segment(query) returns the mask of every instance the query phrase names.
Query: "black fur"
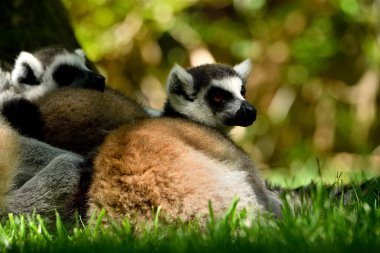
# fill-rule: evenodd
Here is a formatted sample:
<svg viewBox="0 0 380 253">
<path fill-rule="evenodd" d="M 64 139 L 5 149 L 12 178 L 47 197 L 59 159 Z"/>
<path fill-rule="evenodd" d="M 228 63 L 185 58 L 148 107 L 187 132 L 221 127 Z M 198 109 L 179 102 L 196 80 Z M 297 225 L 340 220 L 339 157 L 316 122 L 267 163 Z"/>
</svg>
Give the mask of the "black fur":
<svg viewBox="0 0 380 253">
<path fill-rule="evenodd" d="M 88 158 L 80 167 L 80 172 L 79 170 L 80 175 L 79 188 L 74 198 L 73 209 L 77 211 L 79 215 L 83 218 L 85 219 L 88 208 L 88 198 L 87 193 L 89 189 L 90 185 L 92 181 L 93 169 L 93 158 Z"/>
<path fill-rule="evenodd" d="M 75 79 L 79 78 L 84 74 L 83 71 L 78 68 L 77 67 L 65 64 L 62 64 L 55 70 L 53 74 L 53 78 L 57 83 L 60 86 L 68 86 L 74 83 Z"/>
<path fill-rule="evenodd" d="M 228 102 L 232 100 L 233 100 L 233 96 L 230 92 L 218 87 L 211 87 L 208 91 L 206 95 L 206 99 L 211 109 L 212 107 L 213 111 L 221 111 L 225 110 L 225 107 Z M 214 98 L 215 96 L 219 96 L 223 99 L 220 102 L 215 100 Z"/>
<path fill-rule="evenodd" d="M 23 63 L 22 66 L 25 72 L 24 71 L 23 75 L 18 78 L 18 82 L 20 83 L 24 83 L 30 85 L 36 85 L 40 84 L 40 79 L 39 81 L 31 67 L 26 63 Z"/>
<path fill-rule="evenodd" d="M 37 105 L 26 99 L 22 98 L 15 98 L 4 103 L 3 108 L 1 113 L 11 125 L 13 127 L 22 135 L 38 139 L 42 139 L 42 133 L 44 125 L 44 122 L 42 118 L 42 115 Z"/>
</svg>

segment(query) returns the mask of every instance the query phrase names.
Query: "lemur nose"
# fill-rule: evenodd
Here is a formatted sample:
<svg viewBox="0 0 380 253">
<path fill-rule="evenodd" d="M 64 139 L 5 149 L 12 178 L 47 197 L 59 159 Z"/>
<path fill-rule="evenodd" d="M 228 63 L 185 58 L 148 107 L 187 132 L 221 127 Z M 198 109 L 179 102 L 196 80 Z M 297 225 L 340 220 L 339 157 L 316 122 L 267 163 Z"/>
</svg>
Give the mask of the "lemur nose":
<svg viewBox="0 0 380 253">
<path fill-rule="evenodd" d="M 240 109 L 236 112 L 236 116 L 235 116 L 240 126 L 248 126 L 252 124 L 256 119 L 256 116 L 257 112 L 255 108 L 251 104 L 246 101 L 242 101 Z"/>
<path fill-rule="evenodd" d="M 93 76 L 93 88 L 97 89 L 98 90 L 103 91 L 105 88 L 105 77 L 101 75 L 95 74 Z"/>
<path fill-rule="evenodd" d="M 95 76 L 94 74 L 94 79 L 96 83 L 101 84 L 105 84 L 105 77 L 101 75 L 96 74 Z"/>
</svg>

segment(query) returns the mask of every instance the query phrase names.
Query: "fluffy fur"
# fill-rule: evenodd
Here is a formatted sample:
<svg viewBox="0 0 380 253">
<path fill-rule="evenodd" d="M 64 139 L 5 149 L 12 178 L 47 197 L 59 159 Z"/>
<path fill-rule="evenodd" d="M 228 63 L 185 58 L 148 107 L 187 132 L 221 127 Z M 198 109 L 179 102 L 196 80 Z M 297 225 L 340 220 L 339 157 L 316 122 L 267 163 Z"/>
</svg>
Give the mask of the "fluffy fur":
<svg viewBox="0 0 380 253">
<path fill-rule="evenodd" d="M 247 60 L 233 67 L 221 64 L 208 64 L 194 67 L 186 70 L 179 66 L 175 65 L 169 75 L 167 88 L 168 98 L 165 106 L 163 115 L 168 116 L 183 117 L 218 129 L 222 131 L 229 131 L 232 126 L 246 126 L 251 125 L 256 118 L 256 109 L 244 99 L 245 93 L 245 83 L 252 64 Z"/>
<path fill-rule="evenodd" d="M 155 209 L 161 207 L 162 217 L 169 221 L 180 219 L 186 221 L 197 219 L 204 220 L 208 214 L 208 201 L 211 200 L 216 215 L 220 215 L 228 210 L 235 196 L 240 199 L 238 209 L 247 208 L 249 214 L 253 216 L 265 211 L 273 212 L 277 216 L 281 216 L 280 201 L 267 190 L 263 181 L 257 173 L 249 157 L 223 134 L 205 126 L 184 119 L 161 118 L 145 120 L 131 125 L 126 125 L 111 133 L 100 149 L 94 163 L 94 169 L 93 180 L 88 194 L 89 204 L 88 214 L 105 207 L 111 217 L 119 221 L 125 217 L 129 217 L 134 222 L 151 220 Z"/>
<path fill-rule="evenodd" d="M 0 116 L 0 179 L 0 212 L 4 208 L 4 204 L 6 200 L 6 194 L 10 187 L 17 167 L 19 163 L 19 154 L 20 150 L 19 145 L 19 136 Z"/>
<path fill-rule="evenodd" d="M 73 151 L 77 153 L 86 155 L 103 142 L 107 134 L 112 130 L 125 123 L 127 123 L 136 119 L 148 117 L 144 109 L 132 100 L 121 94 L 112 90 L 106 90 L 103 92 L 85 89 L 61 88 L 47 95 L 38 102 L 41 117 L 44 123 L 42 140 L 54 146 Z"/>
<path fill-rule="evenodd" d="M 14 171 L 8 169 L 5 171 L 13 173 L 12 177 L 8 177 L 6 189 L 6 199 L 1 202 L 3 205 L 0 216 L 10 212 L 18 214 L 37 212 L 47 218 L 53 218 L 57 210 L 65 220 L 70 220 L 76 208 L 81 207 L 78 204 L 78 195 L 85 186 L 82 181 L 91 173 L 91 167 L 87 165 L 86 160 L 81 156 L 49 145 L 30 138 L 19 136 L 19 149 L 16 151 L 18 159 L 12 158 L 13 163 L 17 161 Z M 9 147 L 2 150 L 12 150 Z"/>
<path fill-rule="evenodd" d="M 160 207 L 162 216 L 168 221 L 179 219 L 186 221 L 197 219 L 204 221 L 208 215 L 208 200 L 212 202 L 215 215 L 221 215 L 230 207 L 235 196 L 240 199 L 238 209 L 246 208 L 251 217 L 263 212 L 271 212 L 277 216 L 281 216 L 281 203 L 277 196 L 267 189 L 248 155 L 234 144 L 221 130 L 227 130 L 229 125 L 250 125 L 255 119 L 257 110 L 244 99 L 244 86 L 250 64 L 246 61 L 232 68 L 221 64 L 204 65 L 186 70 L 177 65 L 171 71 L 168 81 L 168 98 L 162 118 L 146 119 L 127 124 L 110 133 L 95 158 L 93 179 L 88 194 L 89 207 L 88 216 L 104 207 L 112 219 L 120 220 L 127 216 L 134 223 L 152 220 L 153 211 Z"/>
</svg>

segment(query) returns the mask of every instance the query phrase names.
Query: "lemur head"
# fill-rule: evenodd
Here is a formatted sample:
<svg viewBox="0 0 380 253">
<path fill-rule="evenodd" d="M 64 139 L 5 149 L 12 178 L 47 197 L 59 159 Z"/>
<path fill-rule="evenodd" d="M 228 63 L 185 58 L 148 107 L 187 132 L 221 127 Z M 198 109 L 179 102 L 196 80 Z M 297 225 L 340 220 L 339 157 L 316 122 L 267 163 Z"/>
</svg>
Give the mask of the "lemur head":
<svg viewBox="0 0 380 253">
<path fill-rule="evenodd" d="M 165 106 L 163 115 L 170 116 L 181 116 L 195 121 L 224 131 L 229 129 L 233 126 L 249 126 L 256 120 L 256 110 L 250 103 L 245 100 L 245 83 L 251 70 L 251 64 L 250 60 L 246 60 L 241 63 L 233 67 L 220 64 L 210 64 L 202 65 L 185 70 L 178 65 L 174 66 L 169 75 L 167 88 L 168 98 Z"/>
<path fill-rule="evenodd" d="M 62 48 L 47 48 L 31 53 L 23 51 L 17 56 L 11 75 L 11 80 L 16 89 L 26 93 L 28 98 L 32 99 L 37 98 L 54 89 L 65 86 L 79 87 L 103 90 L 105 86 L 105 78 L 102 76 L 93 72 L 86 67 L 86 61 L 84 53 L 80 48 L 72 51 Z"/>
</svg>

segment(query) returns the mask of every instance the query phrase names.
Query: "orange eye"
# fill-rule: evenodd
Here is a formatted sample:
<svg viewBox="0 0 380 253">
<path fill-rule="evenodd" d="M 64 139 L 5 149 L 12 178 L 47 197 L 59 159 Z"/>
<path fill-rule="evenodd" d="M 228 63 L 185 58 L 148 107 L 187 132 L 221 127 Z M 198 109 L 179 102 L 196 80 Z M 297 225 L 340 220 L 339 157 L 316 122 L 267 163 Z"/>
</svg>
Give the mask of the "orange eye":
<svg viewBox="0 0 380 253">
<path fill-rule="evenodd" d="M 218 94 L 216 95 L 215 95 L 213 99 L 214 99 L 214 102 L 219 103 L 221 103 L 224 99 L 224 97 L 222 95 Z"/>
</svg>

